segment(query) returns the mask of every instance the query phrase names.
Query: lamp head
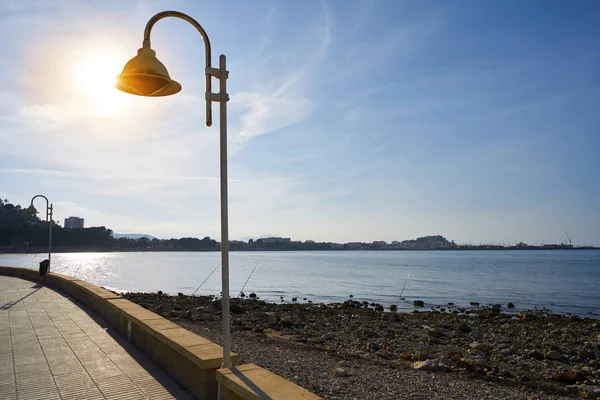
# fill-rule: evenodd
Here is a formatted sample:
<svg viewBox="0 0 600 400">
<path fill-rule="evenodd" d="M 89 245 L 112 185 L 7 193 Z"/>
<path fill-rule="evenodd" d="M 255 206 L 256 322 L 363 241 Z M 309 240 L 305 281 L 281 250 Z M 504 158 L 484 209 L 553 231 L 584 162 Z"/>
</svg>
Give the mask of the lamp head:
<svg viewBox="0 0 600 400">
<path fill-rule="evenodd" d="M 138 50 L 138 54 L 128 62 L 124 67 L 122 73 L 117 76 L 116 88 L 124 92 L 136 95 L 153 97 L 170 95 L 178 93 L 181 89 L 181 85 L 177 82 L 171 79 L 166 68 L 156 57 L 156 52 L 149 47 L 144 46 Z"/>
<path fill-rule="evenodd" d="M 35 208 L 33 204 L 31 204 L 28 208 L 24 210 L 25 212 L 26 213 L 30 215 L 34 215 L 38 213 L 37 209 Z"/>
</svg>

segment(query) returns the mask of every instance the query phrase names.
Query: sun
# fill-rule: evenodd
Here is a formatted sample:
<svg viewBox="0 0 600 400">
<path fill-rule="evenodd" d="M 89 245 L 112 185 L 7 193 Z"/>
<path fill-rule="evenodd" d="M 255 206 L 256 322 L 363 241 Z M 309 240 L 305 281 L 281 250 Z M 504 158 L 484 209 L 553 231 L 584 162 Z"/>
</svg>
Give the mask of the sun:
<svg viewBox="0 0 600 400">
<path fill-rule="evenodd" d="M 121 70 L 124 60 L 116 55 L 105 52 L 98 52 L 84 55 L 77 64 L 75 73 L 77 89 L 82 93 L 93 108 L 94 113 L 104 116 L 113 116 L 122 113 L 126 108 L 126 100 L 123 94 L 114 88 L 116 76 Z"/>
</svg>

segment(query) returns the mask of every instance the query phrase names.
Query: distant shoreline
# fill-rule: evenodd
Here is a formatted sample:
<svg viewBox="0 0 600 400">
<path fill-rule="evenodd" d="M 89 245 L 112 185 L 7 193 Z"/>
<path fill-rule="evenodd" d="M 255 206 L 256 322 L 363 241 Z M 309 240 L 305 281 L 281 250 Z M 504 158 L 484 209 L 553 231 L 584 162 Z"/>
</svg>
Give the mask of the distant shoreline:
<svg viewBox="0 0 600 400">
<path fill-rule="evenodd" d="M 308 251 L 329 252 L 366 251 L 406 252 L 425 251 L 445 252 L 458 251 L 530 251 L 534 250 L 551 251 L 567 250 L 567 251 L 590 250 L 600 250 L 600 247 L 587 246 L 568 248 L 550 248 L 534 247 L 532 246 L 527 248 L 503 247 L 505 248 L 480 248 L 476 247 L 468 248 L 419 249 L 305 249 L 270 249 L 266 248 L 246 249 L 230 249 L 229 252 L 287 252 L 291 251 L 304 252 Z M 98 248 L 66 248 L 58 247 L 52 249 L 52 253 L 85 253 L 92 252 L 115 253 L 162 252 L 168 253 L 179 252 L 220 252 L 220 249 L 135 249 L 129 250 Z M 47 247 L 37 248 L 5 249 L 0 248 L 0 254 L 41 254 L 49 252 Z"/>
</svg>

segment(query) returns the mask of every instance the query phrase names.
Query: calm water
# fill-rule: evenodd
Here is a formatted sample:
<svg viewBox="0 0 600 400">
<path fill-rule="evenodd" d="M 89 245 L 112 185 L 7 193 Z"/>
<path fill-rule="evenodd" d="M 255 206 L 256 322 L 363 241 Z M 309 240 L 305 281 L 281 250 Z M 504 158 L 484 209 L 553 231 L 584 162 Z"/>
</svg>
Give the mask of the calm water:
<svg viewBox="0 0 600 400">
<path fill-rule="evenodd" d="M 293 297 L 306 298 L 315 302 L 342 302 L 352 293 L 355 300 L 397 305 L 402 309 L 412 309 L 411 302 L 416 299 L 424 300 L 427 305 L 442 305 L 452 301 L 458 306 L 468 306 L 470 301 L 478 301 L 482 304 L 514 302 L 518 309 L 540 307 L 547 307 L 553 311 L 597 316 L 600 312 L 600 250 L 568 251 L 463 251 L 441 252 L 423 251 L 263 252 L 232 252 L 230 258 L 231 296 L 237 295 L 257 262 L 258 266 L 244 290 L 246 294 L 254 291 L 262 299 L 280 302 L 280 295 L 288 302 Z M 53 254 L 53 272 L 69 275 L 118 291 L 158 291 L 192 294 L 220 262 L 220 252 L 180 252 L 142 253 L 87 253 Z M 0 265 L 21 266 L 35 269 L 45 254 L 30 255 L 0 255 Z M 220 270 L 218 269 L 201 288 L 197 294 L 218 294 L 220 290 Z M 409 272 L 411 274 L 401 302 L 399 296 Z"/>
</svg>

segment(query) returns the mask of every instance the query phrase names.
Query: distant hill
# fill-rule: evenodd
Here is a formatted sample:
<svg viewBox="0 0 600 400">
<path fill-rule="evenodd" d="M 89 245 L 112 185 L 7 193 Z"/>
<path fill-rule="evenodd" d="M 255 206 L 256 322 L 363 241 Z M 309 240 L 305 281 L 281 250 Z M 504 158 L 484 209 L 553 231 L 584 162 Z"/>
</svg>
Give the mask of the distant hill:
<svg viewBox="0 0 600 400">
<path fill-rule="evenodd" d="M 145 237 L 151 240 L 156 238 L 152 236 L 147 234 L 130 234 L 126 233 L 126 234 L 113 233 L 112 237 L 116 239 L 121 238 L 140 239 L 140 238 Z"/>
</svg>

